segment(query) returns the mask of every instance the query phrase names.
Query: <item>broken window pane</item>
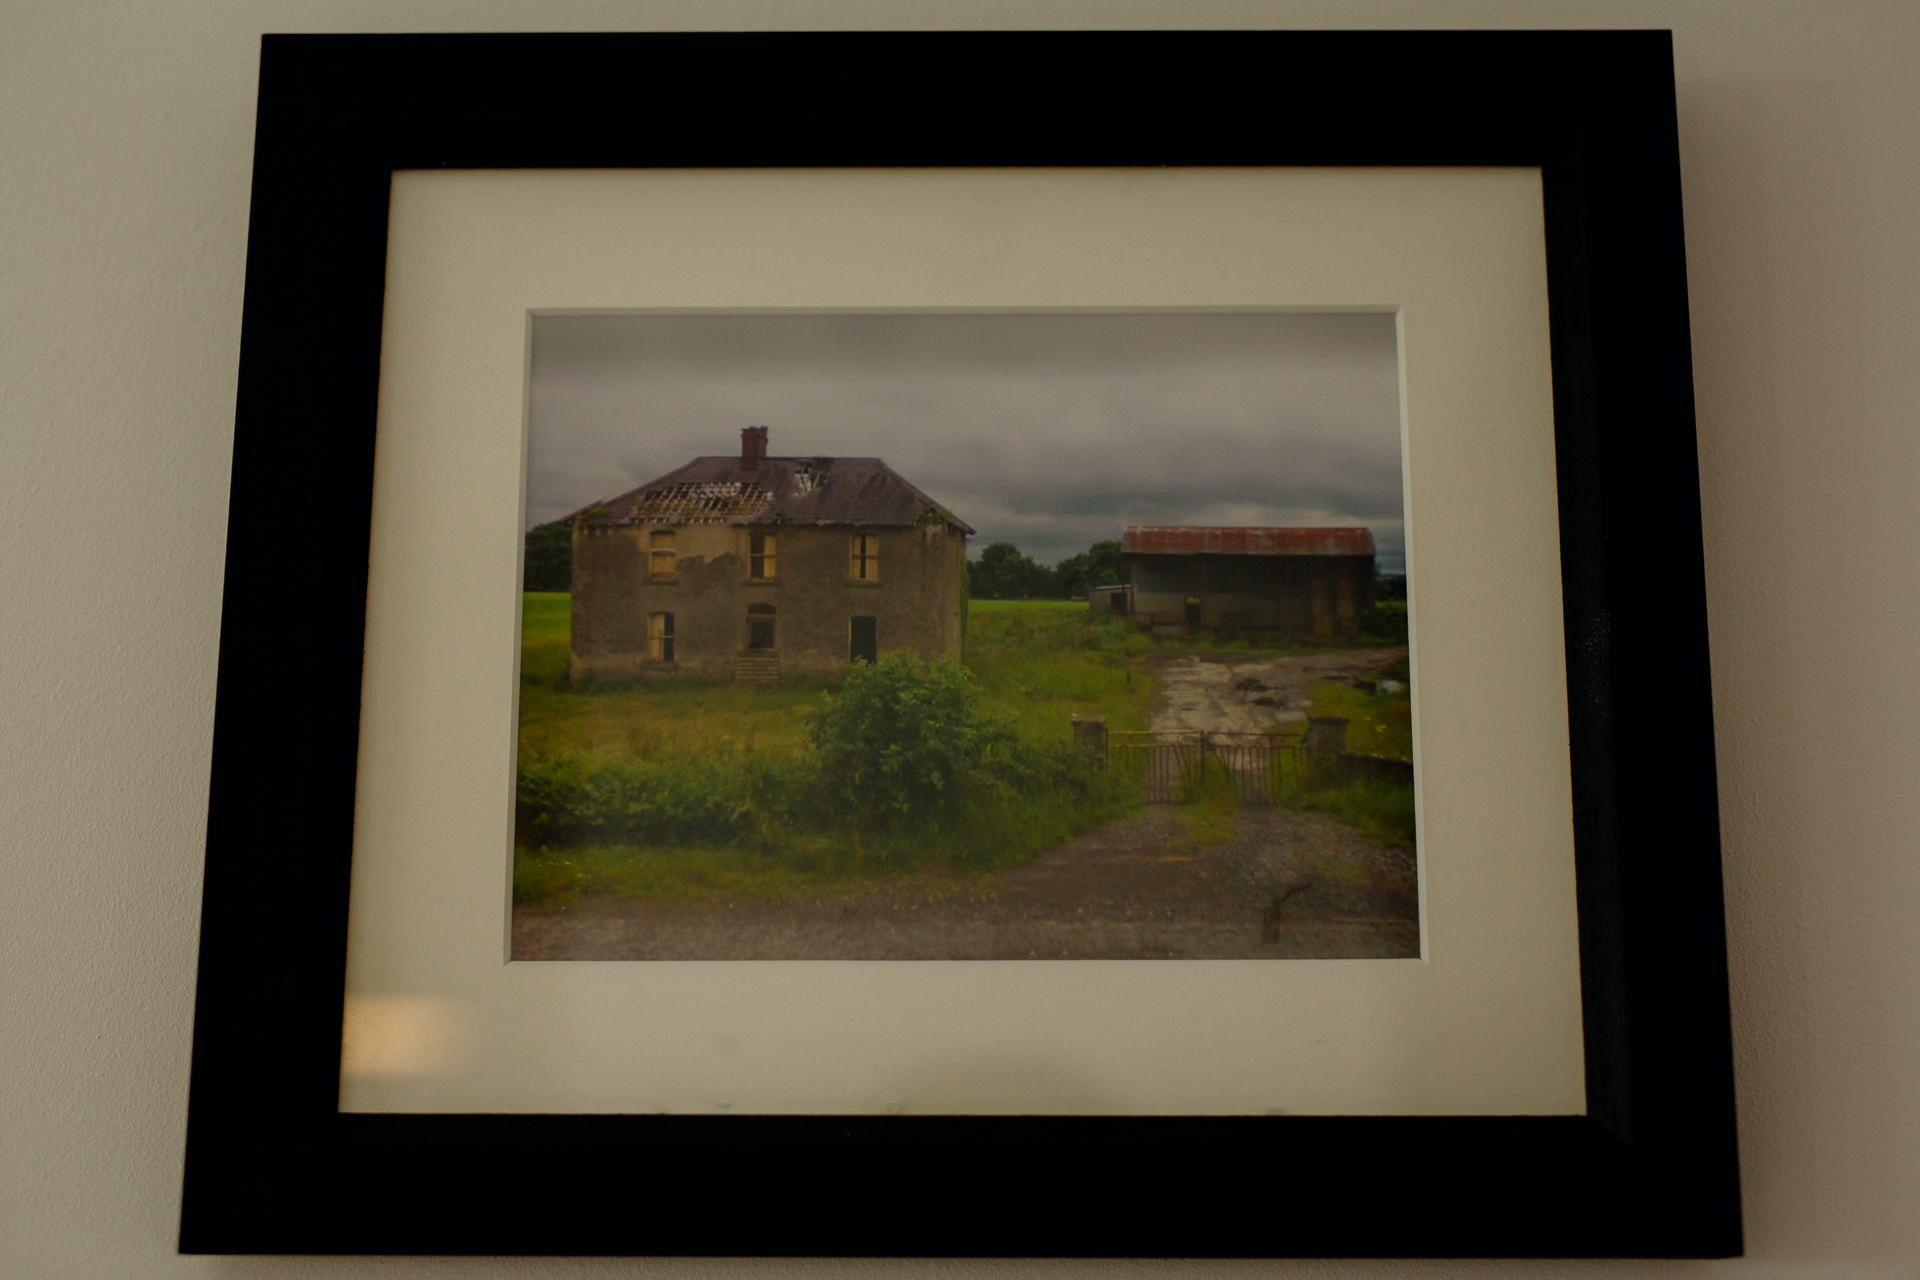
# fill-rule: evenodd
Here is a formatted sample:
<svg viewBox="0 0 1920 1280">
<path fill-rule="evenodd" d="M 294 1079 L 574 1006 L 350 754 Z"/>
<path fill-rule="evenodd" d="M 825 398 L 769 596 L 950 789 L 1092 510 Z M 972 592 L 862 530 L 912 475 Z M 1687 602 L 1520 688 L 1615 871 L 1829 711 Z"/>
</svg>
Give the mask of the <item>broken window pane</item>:
<svg viewBox="0 0 1920 1280">
<path fill-rule="evenodd" d="M 650 576 L 657 578 L 676 576 L 677 562 L 675 551 L 675 534 L 670 531 L 656 531 L 649 534 L 650 562 Z"/>
</svg>

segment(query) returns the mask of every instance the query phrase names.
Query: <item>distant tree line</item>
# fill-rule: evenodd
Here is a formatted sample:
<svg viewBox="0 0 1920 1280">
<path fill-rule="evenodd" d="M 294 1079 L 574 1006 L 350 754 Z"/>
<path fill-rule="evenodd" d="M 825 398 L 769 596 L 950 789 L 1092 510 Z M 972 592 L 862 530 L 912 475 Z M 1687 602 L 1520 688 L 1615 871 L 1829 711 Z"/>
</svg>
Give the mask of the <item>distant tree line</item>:
<svg viewBox="0 0 1920 1280">
<path fill-rule="evenodd" d="M 571 588 L 572 523 L 568 518 L 534 526 L 526 535 L 523 581 L 523 590 L 531 592 L 568 592 Z"/>
<path fill-rule="evenodd" d="M 1052 567 L 1043 566 L 1008 542 L 990 543 L 968 567 L 970 598 L 996 600 L 1037 599 L 1083 599 L 1091 587 L 1117 584 L 1125 581 L 1119 540 L 1096 542 L 1089 550 L 1067 557 Z"/>
<path fill-rule="evenodd" d="M 1129 581 L 1121 557 L 1121 542 L 1115 540 L 1096 542 L 1088 551 L 1067 557 L 1051 568 L 1040 564 L 1009 541 L 990 544 L 967 567 L 968 598 L 999 600 L 1032 599 L 1083 599 L 1092 587 L 1122 584 Z M 1403 601 L 1407 599 L 1405 575 L 1380 575 L 1376 577 L 1375 599 L 1381 601 Z"/>
</svg>

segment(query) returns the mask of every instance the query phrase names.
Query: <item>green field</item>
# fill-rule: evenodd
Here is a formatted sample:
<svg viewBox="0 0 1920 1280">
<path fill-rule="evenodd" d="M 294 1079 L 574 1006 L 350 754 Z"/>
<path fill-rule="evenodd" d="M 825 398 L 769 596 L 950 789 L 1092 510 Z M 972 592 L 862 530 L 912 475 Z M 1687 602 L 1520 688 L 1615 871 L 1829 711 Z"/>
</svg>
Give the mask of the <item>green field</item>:
<svg viewBox="0 0 1920 1280">
<path fill-rule="evenodd" d="M 1347 746 L 1350 751 L 1405 760 L 1412 759 L 1411 699 L 1404 690 L 1396 695 L 1369 694 L 1346 684 L 1322 683 L 1311 687 L 1309 714 L 1313 716 L 1339 716 L 1348 719 Z"/>
<path fill-rule="evenodd" d="M 692 898 L 744 894 L 778 896 L 834 892 L 873 876 L 929 869 L 965 874 L 1012 866 L 1140 805 L 1131 783 L 1094 769 L 1068 747 L 1075 713 L 1105 715 L 1112 731 L 1145 729 L 1158 689 L 1154 655 L 1184 650 L 1311 651 L 1293 641 L 1153 636 L 1071 601 L 975 601 L 970 605 L 964 659 L 969 714 L 998 742 L 999 778 L 955 813 L 887 823 L 823 804 L 836 780 L 823 772 L 812 736 L 837 693 L 823 683 L 795 682 L 772 688 L 700 683 L 575 687 L 568 681 L 570 598 L 565 592 L 524 595 L 516 902 L 582 895 Z M 1411 755 L 1410 700 L 1366 694 L 1344 684 L 1322 684 L 1312 687 L 1312 714 L 1347 716 L 1349 750 L 1405 758 Z M 1346 786 L 1296 792 L 1285 799 L 1403 844 L 1412 842 L 1411 792 L 1403 789 Z M 1231 829 L 1233 805 L 1202 795 L 1188 816 L 1196 841 L 1223 840 Z"/>
<path fill-rule="evenodd" d="M 969 613 L 975 616 L 985 613 L 1061 610 L 1077 610 L 1081 612 L 1091 612 L 1085 600 L 996 600 L 974 599 L 969 602 Z"/>
<path fill-rule="evenodd" d="M 703 896 L 736 893 L 783 894 L 832 890 L 867 876 L 930 866 L 962 871 L 1009 866 L 1130 809 L 1138 800 L 1117 779 L 1076 777 L 1067 747 L 1073 713 L 1105 714 L 1114 730 L 1144 728 L 1158 685 L 1145 661 L 1155 647 L 1145 635 L 1072 602 L 976 602 L 970 614 L 964 667 L 982 722 L 1005 727 L 1030 765 L 989 799 L 974 803 L 969 819 L 859 831 L 806 810 L 811 725 L 835 693 L 822 685 L 798 682 L 771 688 L 695 683 L 574 688 L 567 679 L 570 601 L 565 593 L 525 594 L 520 705 L 521 811 L 558 816 L 523 835 L 515 866 L 517 901 L 593 892 L 622 896 Z M 639 827 L 662 833 L 660 844 L 636 844 L 616 834 Z M 658 820 L 620 827 L 620 815 L 638 806 Z"/>
<path fill-rule="evenodd" d="M 787 754 L 804 750 L 807 714 L 828 693 L 819 686 L 802 682 L 770 689 L 726 684 L 642 685 L 573 690 L 567 681 L 571 597 L 564 593 L 525 593 L 523 608 L 520 738 L 522 754 L 563 752 L 612 758 L 739 751 Z M 984 703 L 1014 720 L 1026 737 L 1066 740 L 1072 713 L 1106 714 L 1112 731 L 1145 729 L 1157 684 L 1144 661 L 1155 645 L 1133 628 L 1095 617 L 1083 604 L 1036 601 L 974 601 L 972 605 L 964 665 L 975 678 Z"/>
</svg>

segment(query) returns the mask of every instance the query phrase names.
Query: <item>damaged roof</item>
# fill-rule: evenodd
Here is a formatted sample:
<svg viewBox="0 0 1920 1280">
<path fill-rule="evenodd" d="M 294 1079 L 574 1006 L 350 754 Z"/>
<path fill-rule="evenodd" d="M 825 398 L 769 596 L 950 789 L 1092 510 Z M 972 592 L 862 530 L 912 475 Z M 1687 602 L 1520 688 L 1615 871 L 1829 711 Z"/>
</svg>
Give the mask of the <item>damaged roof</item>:
<svg viewBox="0 0 1920 1280">
<path fill-rule="evenodd" d="M 1231 527 L 1137 526 L 1125 528 L 1122 540 L 1122 554 L 1145 555 L 1352 556 L 1372 556 L 1376 551 L 1371 532 L 1363 527 Z"/>
<path fill-rule="evenodd" d="M 975 531 L 875 457 L 800 458 L 705 456 L 619 496 L 593 504 L 568 517 L 596 525 L 718 523 L 741 525 L 787 524 L 909 527 L 934 518 L 965 535 Z"/>
</svg>

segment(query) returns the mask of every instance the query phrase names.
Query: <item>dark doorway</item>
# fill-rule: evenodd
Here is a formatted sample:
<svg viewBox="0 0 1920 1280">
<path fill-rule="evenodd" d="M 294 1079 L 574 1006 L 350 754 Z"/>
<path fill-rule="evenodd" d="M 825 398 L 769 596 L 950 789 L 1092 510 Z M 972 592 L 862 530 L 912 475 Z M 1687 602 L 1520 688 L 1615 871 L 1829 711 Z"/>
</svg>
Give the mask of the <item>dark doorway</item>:
<svg viewBox="0 0 1920 1280">
<path fill-rule="evenodd" d="M 675 659 L 674 636 L 674 616 L 671 612 L 652 613 L 649 618 L 649 657 L 654 661 L 672 663 Z"/>
<path fill-rule="evenodd" d="M 769 650 L 775 648 L 775 610 L 773 606 L 756 604 L 748 607 L 748 650 Z"/>
<path fill-rule="evenodd" d="M 1185 625 L 1191 629 L 1197 629 L 1201 623 L 1201 600 L 1196 597 L 1187 597 L 1185 604 Z"/>
<path fill-rule="evenodd" d="M 855 616 L 851 621 L 850 662 L 866 661 L 870 663 L 877 663 L 877 633 L 876 618 L 868 616 Z"/>
</svg>

